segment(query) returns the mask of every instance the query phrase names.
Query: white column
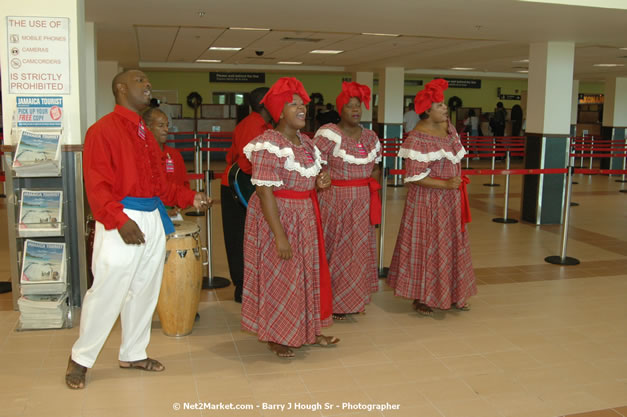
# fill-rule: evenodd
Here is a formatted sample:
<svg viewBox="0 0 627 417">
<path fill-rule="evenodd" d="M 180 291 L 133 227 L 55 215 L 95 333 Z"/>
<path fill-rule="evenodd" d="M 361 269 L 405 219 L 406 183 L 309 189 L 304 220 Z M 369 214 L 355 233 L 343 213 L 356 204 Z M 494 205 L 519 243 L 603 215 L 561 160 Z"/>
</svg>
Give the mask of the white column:
<svg viewBox="0 0 627 417">
<path fill-rule="evenodd" d="M 578 108 L 579 100 L 578 96 L 579 92 L 579 84 L 580 84 L 579 80 L 573 80 L 572 84 L 571 113 L 571 118 L 570 125 L 576 125 L 578 121 Z"/>
<path fill-rule="evenodd" d="M 368 86 L 371 90 L 372 93 L 373 89 L 373 72 L 355 72 L 352 77 L 355 82 Z M 361 123 L 372 123 L 372 111 L 373 107 L 372 94 L 371 99 L 369 105 L 370 109 L 363 108 Z"/>
<path fill-rule="evenodd" d="M 556 134 L 568 134 L 570 129 L 571 113 L 571 101 L 573 89 L 574 53 L 574 42 L 540 42 L 530 44 L 530 55 L 528 87 L 528 97 L 526 131 L 535 133 Z"/>
<path fill-rule="evenodd" d="M 573 108 L 573 82 L 575 46 L 573 42 L 557 42 L 549 41 L 530 44 L 527 112 L 526 127 L 526 145 L 525 168 L 565 168 L 568 160 L 568 138 L 571 132 L 571 123 Z M 523 180 L 523 194 L 521 204 L 522 219 L 537 224 L 559 224 L 563 221 L 562 216 L 564 204 L 564 179 L 562 175 L 540 175 L 525 176 Z"/>
<path fill-rule="evenodd" d="M 99 119 L 113 110 L 115 104 L 115 100 L 112 91 L 112 80 L 120 71 L 117 61 L 97 61 L 97 71 L 96 102 L 96 119 Z"/>
<path fill-rule="evenodd" d="M 404 84 L 404 67 L 388 67 L 379 72 L 378 105 L 378 122 L 381 124 L 402 124 L 404 111 L 403 106 Z"/>
<path fill-rule="evenodd" d="M 97 120 L 96 111 L 96 96 L 97 74 L 97 69 L 96 65 L 97 59 L 97 45 L 95 27 L 94 22 L 85 22 L 85 77 L 85 95 L 86 117 L 86 126 L 91 126 Z"/>
<path fill-rule="evenodd" d="M 627 127 L 627 77 L 617 77 L 615 78 L 606 79 L 605 89 L 605 93 L 603 113 L 603 126 L 608 127 Z"/>
<path fill-rule="evenodd" d="M 2 80 L 2 94 L 3 124 L 5 131 L 4 142 L 8 145 L 14 144 L 16 138 L 9 134 L 13 115 L 16 108 L 16 97 L 27 95 L 46 95 L 33 90 L 31 94 L 10 94 L 8 71 L 7 34 L 7 16 L 30 17 L 36 15 L 42 17 L 56 17 L 69 19 L 70 75 L 69 79 L 70 87 L 69 94 L 63 94 L 64 127 L 63 144 L 68 145 L 82 144 L 86 126 L 85 117 L 86 113 L 84 104 L 81 100 L 81 89 L 83 89 L 85 61 L 82 56 L 84 50 L 83 43 L 85 30 L 84 9 L 84 0 L 64 1 L 53 2 L 45 0 L 24 0 L 20 1 L 4 1 L 0 13 L 0 67 L 3 75 Z"/>
</svg>

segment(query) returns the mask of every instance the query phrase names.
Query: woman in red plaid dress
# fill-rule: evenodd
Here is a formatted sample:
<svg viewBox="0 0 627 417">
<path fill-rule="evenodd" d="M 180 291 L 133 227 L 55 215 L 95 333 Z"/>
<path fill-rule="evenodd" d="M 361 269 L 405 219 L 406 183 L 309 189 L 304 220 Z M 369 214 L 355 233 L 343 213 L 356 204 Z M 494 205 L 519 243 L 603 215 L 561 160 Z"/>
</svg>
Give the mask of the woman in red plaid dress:
<svg viewBox="0 0 627 417">
<path fill-rule="evenodd" d="M 251 141 L 243 150 L 252 165 L 252 183 L 256 185 L 256 191 L 250 199 L 246 219 L 244 247 L 244 283 L 242 303 L 242 327 L 246 330 L 256 333 L 260 341 L 267 342 L 270 349 L 280 357 L 294 357 L 292 348 L 308 344 L 331 345 L 339 342 L 337 338 L 321 335 L 321 328 L 331 323 L 331 301 L 330 282 L 322 238 L 322 232 L 315 188 L 326 188 L 330 186 L 330 179 L 327 173 L 321 173 L 321 154 L 309 137 L 298 132 L 305 126 L 306 104 L 309 98 L 301 83 L 294 78 L 281 78 L 268 92 L 262 102 L 278 124 L 275 130 L 269 130 Z"/>
<path fill-rule="evenodd" d="M 448 110 L 444 102 L 443 90 L 449 85 L 443 80 L 433 80 L 416 96 L 415 105 L 416 112 L 420 114 L 421 121 L 409 135 L 398 153 L 406 162 L 406 173 L 405 182 L 409 184 L 409 190 L 393 257 L 388 276 L 388 283 L 395 291 L 396 295 L 414 300 L 413 305 L 415 310 L 424 315 L 432 315 L 433 308 L 448 309 L 454 306 L 459 309 L 468 310 L 467 299 L 477 292 L 465 222 L 470 221 L 465 190 L 466 181 L 461 176 L 461 161 L 465 151 L 454 128 L 448 120 Z"/>
<path fill-rule="evenodd" d="M 371 220 L 371 209 L 380 211 L 380 201 L 378 197 L 379 185 L 377 181 L 380 171 L 377 163 L 381 161 L 381 145 L 374 131 L 360 127 L 362 102 L 369 109 L 370 90 L 367 86 L 352 82 L 344 82 L 342 90 L 336 101 L 336 106 L 341 116 L 341 121 L 337 124 L 326 124 L 317 131 L 314 141 L 322 154 L 322 159 L 327 162 L 332 182 L 332 187 L 319 193 L 322 219 L 333 294 L 333 319 L 344 320 L 347 314 L 362 312 L 370 301 L 370 295 L 378 290 L 378 277 L 376 251 L 375 225 L 379 222 Z"/>
</svg>

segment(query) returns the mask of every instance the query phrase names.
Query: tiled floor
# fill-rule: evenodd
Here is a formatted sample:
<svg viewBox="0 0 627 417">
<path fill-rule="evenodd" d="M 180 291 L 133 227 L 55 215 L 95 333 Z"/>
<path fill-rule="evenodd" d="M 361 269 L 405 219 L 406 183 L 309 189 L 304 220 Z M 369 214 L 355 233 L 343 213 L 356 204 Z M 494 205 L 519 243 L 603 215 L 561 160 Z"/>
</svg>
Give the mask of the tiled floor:
<svg viewBox="0 0 627 417">
<path fill-rule="evenodd" d="M 156 316 L 149 354 L 165 362 L 166 373 L 154 374 L 118 369 L 116 358 L 120 337 L 119 325 L 114 329 L 94 369 L 88 372 L 88 388 L 78 392 L 65 388 L 63 376 L 70 348 L 78 333 L 78 328 L 50 331 L 14 332 L 19 313 L 13 311 L 9 294 L 0 295 L 0 416 L 98 417 L 105 416 L 335 416 L 488 417 L 627 416 L 627 235 L 627 195 L 616 192 L 624 186 L 605 176 L 577 176 L 573 199 L 581 205 L 574 208 L 568 254 L 581 260 L 579 267 L 561 267 L 544 263 L 543 258 L 559 252 L 560 227 L 494 223 L 490 219 L 502 216 L 503 187 L 483 187 L 486 178 L 475 178 L 470 188 L 473 219 L 470 229 L 473 258 L 480 287 L 470 312 L 440 312 L 430 319 L 413 314 L 409 301 L 396 298 L 383 282 L 366 313 L 336 324 L 325 332 L 341 337 L 341 344 L 331 348 L 301 348 L 293 360 L 279 360 L 253 337 L 239 330 L 239 305 L 232 301 L 232 288 L 204 292 L 200 309 L 201 319 L 190 336 L 176 339 L 163 336 Z M 406 190 L 389 188 L 385 264 L 389 265 Z M 218 205 L 214 210 L 214 269 L 217 275 L 227 276 Z M 252 410 L 174 410 L 175 404 L 229 403 L 254 405 Z M 399 405 L 399 410 L 342 409 L 342 403 Z M 8 280 L 7 241 L 0 242 L 0 280 Z M 6 210 L 4 199 L 0 201 L 0 232 L 6 233 Z M 512 193 L 510 217 L 517 218 L 520 194 Z M 262 409 L 263 403 L 293 406 L 289 411 Z M 293 410 L 297 405 L 309 406 L 322 404 L 321 411 Z M 520 177 L 512 178 L 512 191 L 520 192 Z M 219 195 L 218 184 L 214 181 L 214 195 Z M 323 409 L 326 403 L 339 407 Z"/>
</svg>

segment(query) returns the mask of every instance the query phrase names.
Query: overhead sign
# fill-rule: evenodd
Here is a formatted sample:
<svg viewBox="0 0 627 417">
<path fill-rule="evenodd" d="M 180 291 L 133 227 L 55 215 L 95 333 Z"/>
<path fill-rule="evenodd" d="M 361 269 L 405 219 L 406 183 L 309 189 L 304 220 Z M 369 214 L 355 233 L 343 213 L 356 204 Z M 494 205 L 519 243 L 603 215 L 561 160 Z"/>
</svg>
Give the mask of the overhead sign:
<svg viewBox="0 0 627 417">
<path fill-rule="evenodd" d="M 444 78 L 449 84 L 449 88 L 466 88 L 481 89 L 481 80 L 477 79 L 468 79 L 448 78 Z"/>
<path fill-rule="evenodd" d="M 521 100 L 521 95 L 502 94 L 498 97 L 502 100 Z"/>
<path fill-rule="evenodd" d="M 63 97 L 38 96 L 33 96 L 23 97 L 19 96 L 16 98 L 17 110 L 17 127 L 62 128 L 63 108 Z"/>
<path fill-rule="evenodd" d="M 604 102 L 604 95 L 602 94 L 584 94 L 580 93 L 579 95 L 578 93 L 578 98 L 579 104 L 603 104 Z"/>
<path fill-rule="evenodd" d="M 265 73 L 247 72 L 210 72 L 210 82 L 242 83 L 265 83 Z"/>
<path fill-rule="evenodd" d="M 60 17 L 25 17 L 7 16 L 7 42 L 9 85 L 9 93 L 14 94 L 70 94 L 70 64 L 69 41 L 69 19 Z"/>
</svg>

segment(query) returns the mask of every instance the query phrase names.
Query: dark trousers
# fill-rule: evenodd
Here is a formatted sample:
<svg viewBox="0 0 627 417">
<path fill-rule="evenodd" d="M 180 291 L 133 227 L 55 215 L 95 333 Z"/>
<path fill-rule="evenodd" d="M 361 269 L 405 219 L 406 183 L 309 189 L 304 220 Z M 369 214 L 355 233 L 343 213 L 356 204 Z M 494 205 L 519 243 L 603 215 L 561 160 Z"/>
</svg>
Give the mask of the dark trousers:
<svg viewBox="0 0 627 417">
<path fill-rule="evenodd" d="M 243 252 L 243 247 L 246 212 L 246 208 L 234 198 L 230 187 L 221 185 L 221 197 L 222 219 L 226 252 L 231 279 L 235 287 L 235 294 L 241 298 L 243 283 L 243 271 L 244 267 Z"/>
</svg>

